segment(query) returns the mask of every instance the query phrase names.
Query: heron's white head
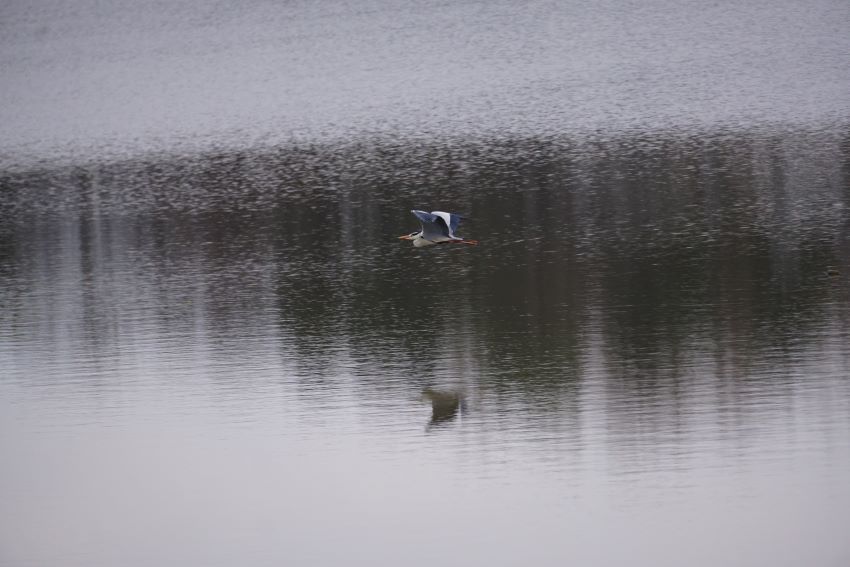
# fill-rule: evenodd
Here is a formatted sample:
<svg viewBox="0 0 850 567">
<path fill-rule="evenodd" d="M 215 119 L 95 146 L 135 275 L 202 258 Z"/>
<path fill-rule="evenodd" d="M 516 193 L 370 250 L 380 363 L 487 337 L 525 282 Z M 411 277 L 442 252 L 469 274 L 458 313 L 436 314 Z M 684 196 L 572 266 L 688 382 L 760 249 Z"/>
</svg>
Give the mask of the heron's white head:
<svg viewBox="0 0 850 567">
<path fill-rule="evenodd" d="M 409 234 L 404 235 L 397 237 L 400 239 L 411 240 L 415 240 L 422 237 L 422 233 L 423 232 L 419 231 L 417 232 L 413 232 Z"/>
</svg>

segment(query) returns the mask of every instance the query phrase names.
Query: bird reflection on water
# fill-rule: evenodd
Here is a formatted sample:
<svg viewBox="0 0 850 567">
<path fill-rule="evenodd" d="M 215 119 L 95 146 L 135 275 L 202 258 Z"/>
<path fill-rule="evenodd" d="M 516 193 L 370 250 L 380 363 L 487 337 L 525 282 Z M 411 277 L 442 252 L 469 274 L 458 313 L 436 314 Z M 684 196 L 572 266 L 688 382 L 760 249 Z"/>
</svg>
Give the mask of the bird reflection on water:
<svg viewBox="0 0 850 567">
<path fill-rule="evenodd" d="M 463 393 L 456 390 L 437 390 L 430 388 L 424 388 L 422 395 L 423 401 L 431 401 L 432 413 L 431 418 L 426 428 L 427 431 L 435 427 L 443 426 L 455 420 L 459 414 L 463 414 L 466 410 L 466 406 Z"/>
</svg>

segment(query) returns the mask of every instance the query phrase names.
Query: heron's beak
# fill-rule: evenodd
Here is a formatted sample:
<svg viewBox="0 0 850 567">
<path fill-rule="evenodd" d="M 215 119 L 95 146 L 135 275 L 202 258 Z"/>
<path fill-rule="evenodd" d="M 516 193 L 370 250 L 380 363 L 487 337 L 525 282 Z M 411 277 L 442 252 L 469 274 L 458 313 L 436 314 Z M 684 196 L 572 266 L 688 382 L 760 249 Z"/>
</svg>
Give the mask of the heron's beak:
<svg viewBox="0 0 850 567">
<path fill-rule="evenodd" d="M 411 240 L 412 240 L 412 237 L 408 234 L 397 237 L 400 239 Z"/>
</svg>

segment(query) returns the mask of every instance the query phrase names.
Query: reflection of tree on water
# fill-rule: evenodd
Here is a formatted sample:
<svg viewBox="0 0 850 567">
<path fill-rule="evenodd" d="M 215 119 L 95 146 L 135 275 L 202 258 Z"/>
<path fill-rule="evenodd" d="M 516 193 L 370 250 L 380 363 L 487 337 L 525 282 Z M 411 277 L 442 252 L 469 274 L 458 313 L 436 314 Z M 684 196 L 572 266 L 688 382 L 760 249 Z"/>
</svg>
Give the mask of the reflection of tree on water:
<svg viewBox="0 0 850 567">
<path fill-rule="evenodd" d="M 432 409 L 431 419 L 429 423 L 426 427 L 426 430 L 447 424 L 456 419 L 458 415 L 464 413 L 466 409 L 463 394 L 455 390 L 437 390 L 430 388 L 424 388 L 422 395 L 423 400 L 430 401 Z"/>
<path fill-rule="evenodd" d="M 740 369 L 742 363 L 816 336 L 825 319 L 821 310 L 839 290 L 844 278 L 826 278 L 829 269 L 848 274 L 848 143 L 813 136 L 729 132 L 715 137 L 658 134 L 552 141 L 530 139 L 420 144 L 365 142 L 348 146 L 285 148 L 268 152 L 220 152 L 188 159 L 105 164 L 83 175 L 74 169 L 0 175 L 0 247 L 5 273 L 28 282 L 92 281 L 104 284 L 83 296 L 86 312 L 96 314 L 89 336 L 108 337 L 126 323 L 105 299 L 120 275 L 137 296 L 144 289 L 164 321 L 175 319 L 222 340 L 275 330 L 292 374 L 311 380 L 350 376 L 356 386 L 379 398 L 399 385 L 373 376 L 416 376 L 421 359 L 437 359 L 431 378 L 453 380 L 459 371 L 488 378 L 477 386 L 499 397 L 558 408 L 557 400 L 571 399 L 587 370 L 589 348 L 603 345 L 607 376 L 644 376 L 649 395 L 657 392 L 661 381 L 676 386 L 687 373 L 696 340 L 718 347 L 700 354 L 721 368 Z M 390 238 L 408 228 L 410 208 L 434 206 L 468 211 L 486 244 L 478 249 L 415 253 Z M 49 235 L 56 233 L 59 217 L 75 239 L 63 238 L 76 264 L 53 261 Z M 463 402 L 432 400 L 436 425 L 456 418 Z M 127 259 L 120 272 L 109 272 L 113 257 Z"/>
</svg>

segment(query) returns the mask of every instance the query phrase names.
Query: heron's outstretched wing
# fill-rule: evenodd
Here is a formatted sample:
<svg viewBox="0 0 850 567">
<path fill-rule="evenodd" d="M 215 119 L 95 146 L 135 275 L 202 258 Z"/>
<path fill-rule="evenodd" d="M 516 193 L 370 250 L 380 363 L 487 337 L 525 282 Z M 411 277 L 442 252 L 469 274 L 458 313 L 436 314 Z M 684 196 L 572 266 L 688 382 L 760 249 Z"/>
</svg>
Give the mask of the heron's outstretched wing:
<svg viewBox="0 0 850 567">
<path fill-rule="evenodd" d="M 454 238 L 450 235 L 449 226 L 444 218 L 436 214 L 418 210 L 410 210 L 418 219 L 422 227 L 423 238 L 436 242 Z"/>
<path fill-rule="evenodd" d="M 451 236 L 457 236 L 456 232 L 460 222 L 464 217 L 458 214 L 450 213 L 450 221 L 449 226 Z"/>
<path fill-rule="evenodd" d="M 432 211 L 432 215 L 439 217 L 447 227 L 447 234 L 450 238 L 455 239 L 459 238 L 456 233 L 458 227 L 460 222 L 464 217 L 458 214 L 439 211 Z"/>
</svg>

